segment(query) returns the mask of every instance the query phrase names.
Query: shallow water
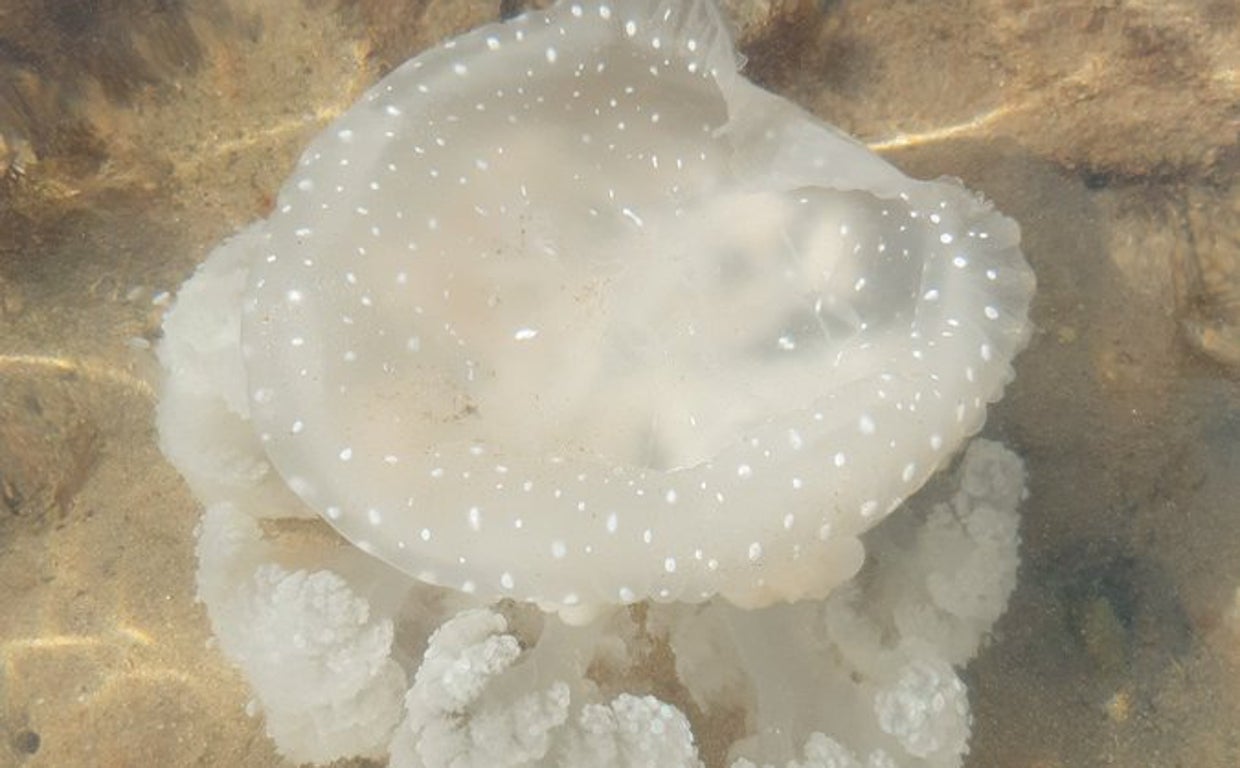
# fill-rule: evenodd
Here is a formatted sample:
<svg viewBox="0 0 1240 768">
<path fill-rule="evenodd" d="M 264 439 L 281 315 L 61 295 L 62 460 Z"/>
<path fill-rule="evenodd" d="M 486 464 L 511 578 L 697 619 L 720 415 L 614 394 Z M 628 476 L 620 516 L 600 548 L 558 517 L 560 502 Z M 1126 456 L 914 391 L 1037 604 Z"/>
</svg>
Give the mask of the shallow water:
<svg viewBox="0 0 1240 768">
<path fill-rule="evenodd" d="M 1025 250 L 1039 277 L 1035 339 L 985 430 L 1023 454 L 1031 472 L 1019 587 L 989 646 L 967 671 L 976 722 L 969 766 L 1238 765 L 1240 748 L 1240 362 L 1240 8 L 1233 2 L 1043 4 L 1002 0 L 921 4 L 842 0 L 827 3 L 731 0 L 751 75 L 863 139 L 915 176 L 957 175 L 1023 224 Z M 187 0 L 153 10 L 133 1 L 45 14 L 40 4 L 11 0 L 0 33 L 0 358 L 0 766 L 280 765 L 257 720 L 245 716 L 246 686 L 211 648 L 206 620 L 193 600 L 192 534 L 199 508 L 154 444 L 151 352 L 168 296 L 218 238 L 266 211 L 300 146 L 376 77 L 431 42 L 496 16 L 498 3 L 451 0 L 319 3 Z"/>
</svg>

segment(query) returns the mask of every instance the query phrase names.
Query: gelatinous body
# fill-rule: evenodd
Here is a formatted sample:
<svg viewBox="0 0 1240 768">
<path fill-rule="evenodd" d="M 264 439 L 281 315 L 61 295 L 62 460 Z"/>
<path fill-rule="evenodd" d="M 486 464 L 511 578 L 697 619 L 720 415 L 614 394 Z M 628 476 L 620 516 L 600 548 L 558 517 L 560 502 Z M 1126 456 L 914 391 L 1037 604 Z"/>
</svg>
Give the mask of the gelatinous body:
<svg viewBox="0 0 1240 768">
<path fill-rule="evenodd" d="M 489 596 L 508 596 L 584 612 L 599 604 L 704 599 L 719 593 L 744 606 L 822 595 L 855 572 L 863 558 L 857 537 L 915 491 L 976 431 L 1011 376 L 1010 362 L 1027 341 L 1033 277 L 1019 250 L 1017 226 L 956 183 L 914 181 L 833 128 L 741 77 L 729 35 L 711 2 L 572 2 L 469 33 L 410 61 L 380 82 L 311 144 L 279 196 L 276 212 L 211 257 L 232 270 L 239 331 L 229 364 L 244 370 L 245 394 L 234 406 L 289 489 L 359 546 L 423 581 Z"/>
</svg>

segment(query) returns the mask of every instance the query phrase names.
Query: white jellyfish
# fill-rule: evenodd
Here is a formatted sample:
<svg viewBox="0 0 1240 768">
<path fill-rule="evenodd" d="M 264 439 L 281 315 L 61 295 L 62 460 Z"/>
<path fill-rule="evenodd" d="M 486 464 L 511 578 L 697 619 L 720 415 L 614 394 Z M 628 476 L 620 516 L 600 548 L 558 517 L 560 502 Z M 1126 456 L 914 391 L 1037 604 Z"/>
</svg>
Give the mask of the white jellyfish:
<svg viewBox="0 0 1240 768">
<path fill-rule="evenodd" d="M 257 518 L 320 515 L 357 547 L 422 582 L 489 599 L 529 600 L 579 623 L 618 603 L 700 603 L 719 595 L 744 609 L 825 596 L 862 566 L 861 535 L 923 485 L 978 429 L 1012 375 L 1011 361 L 1028 340 L 1033 276 L 1019 249 L 1017 226 L 955 181 L 915 181 L 812 115 L 741 77 L 730 35 L 712 1 L 572 2 L 475 30 L 408 62 L 383 79 L 309 145 L 269 216 L 218 247 L 180 293 L 159 352 L 169 374 L 158 412 L 163 446 L 202 500 Z"/>
</svg>

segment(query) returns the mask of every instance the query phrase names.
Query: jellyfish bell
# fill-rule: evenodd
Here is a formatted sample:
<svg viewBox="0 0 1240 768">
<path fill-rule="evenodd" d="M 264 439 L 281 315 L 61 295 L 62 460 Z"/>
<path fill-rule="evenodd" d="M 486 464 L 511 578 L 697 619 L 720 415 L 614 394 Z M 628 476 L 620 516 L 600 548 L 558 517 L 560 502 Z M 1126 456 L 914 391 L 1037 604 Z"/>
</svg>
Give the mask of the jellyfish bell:
<svg viewBox="0 0 1240 768">
<path fill-rule="evenodd" d="M 953 181 L 911 180 L 849 138 L 740 76 L 728 31 L 710 2 L 569 3 L 476 30 L 398 67 L 310 144 L 279 196 L 275 212 L 207 260 L 230 265 L 228 399 L 275 478 L 358 546 L 423 581 L 493 597 L 513 597 L 588 615 L 590 606 L 641 601 L 700 601 L 719 593 L 744 606 L 823 595 L 855 572 L 863 558 L 857 537 L 918 488 L 978 429 L 1011 375 L 1010 360 L 1026 343 L 1033 276 L 1019 251 L 1017 226 Z M 168 325 L 174 329 L 194 313 L 192 280 Z M 244 371 L 244 402 L 237 402 L 237 370 Z"/>
</svg>

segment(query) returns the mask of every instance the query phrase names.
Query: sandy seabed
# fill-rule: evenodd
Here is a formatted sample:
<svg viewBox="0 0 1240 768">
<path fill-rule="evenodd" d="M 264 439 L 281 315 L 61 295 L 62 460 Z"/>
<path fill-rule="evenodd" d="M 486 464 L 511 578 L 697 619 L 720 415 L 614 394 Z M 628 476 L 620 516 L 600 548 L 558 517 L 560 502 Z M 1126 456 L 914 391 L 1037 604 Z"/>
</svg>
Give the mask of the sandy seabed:
<svg viewBox="0 0 1240 768">
<path fill-rule="evenodd" d="M 1240 10 L 1234 2 L 1036 3 L 985 0 L 924 4 L 731 0 L 751 76 L 858 136 L 914 176 L 958 175 L 1022 224 L 1026 254 L 1038 273 L 1037 334 L 985 431 L 1023 454 L 1033 493 L 1023 512 L 1023 562 L 1017 592 L 986 650 L 967 670 L 975 721 L 970 766 L 1041 768 L 1113 765 L 1231 767 L 1240 760 L 1240 314 Z M 211 646 L 205 616 L 193 600 L 193 532 L 199 508 L 157 449 L 152 424 L 155 366 L 149 351 L 171 293 L 218 239 L 267 211 L 300 146 L 381 74 L 429 44 L 497 16 L 499 3 L 443 0 L 324 2 L 113 2 L 46 13 L 42 3 L 13 0 L 0 26 L 0 429 L 0 766 L 279 766 L 259 720 L 246 716 L 247 687 Z M 306 536 L 332 536 L 317 525 Z"/>
</svg>

